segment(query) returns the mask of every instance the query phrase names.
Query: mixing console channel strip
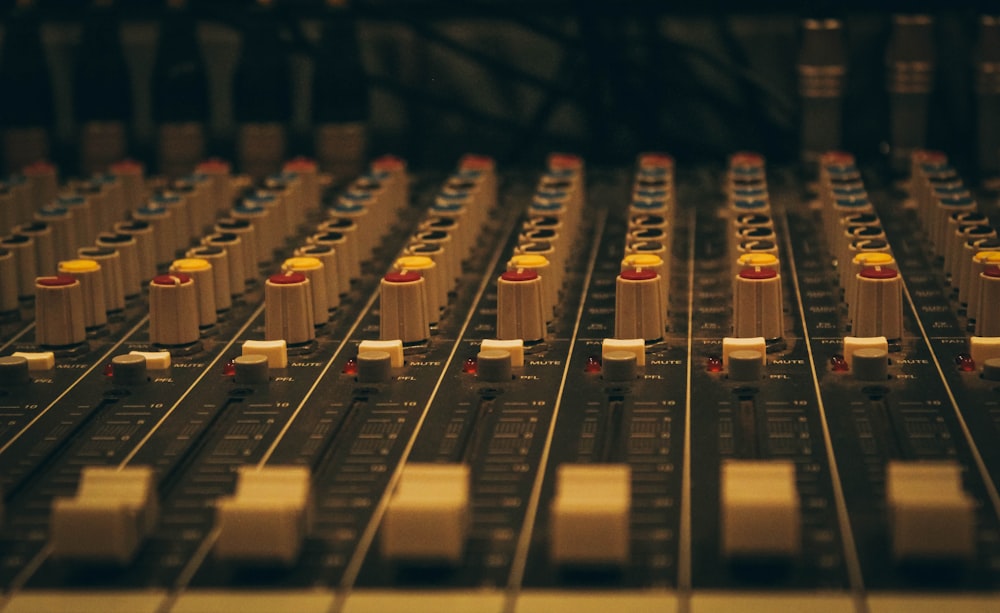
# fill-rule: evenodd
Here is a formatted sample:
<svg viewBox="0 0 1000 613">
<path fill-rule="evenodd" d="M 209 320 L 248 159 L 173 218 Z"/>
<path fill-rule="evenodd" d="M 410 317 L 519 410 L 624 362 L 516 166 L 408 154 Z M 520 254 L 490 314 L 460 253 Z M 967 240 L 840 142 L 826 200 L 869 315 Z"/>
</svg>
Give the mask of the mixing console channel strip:
<svg viewBox="0 0 1000 613">
<path fill-rule="evenodd" d="M 631 169 L 592 168 L 576 155 L 552 154 L 536 173 L 500 173 L 491 158 L 466 154 L 448 174 L 412 175 L 398 157 L 378 157 L 364 176 L 336 186 L 308 160 L 292 160 L 278 176 L 255 182 L 213 159 L 179 182 L 144 177 L 140 166 L 125 162 L 90 180 L 59 184 L 53 167 L 38 163 L 0 188 L 7 235 L 0 242 L 0 487 L 0 611 L 183 613 L 238 610 L 332 613 L 405 612 L 679 611 L 980 612 L 1000 610 L 1000 242 L 990 223 L 997 202 L 966 187 L 943 153 L 917 151 L 905 185 L 860 172 L 850 153 L 825 153 L 815 182 L 752 153 L 734 153 L 723 168 L 679 168 L 666 153 L 645 153 Z"/>
</svg>

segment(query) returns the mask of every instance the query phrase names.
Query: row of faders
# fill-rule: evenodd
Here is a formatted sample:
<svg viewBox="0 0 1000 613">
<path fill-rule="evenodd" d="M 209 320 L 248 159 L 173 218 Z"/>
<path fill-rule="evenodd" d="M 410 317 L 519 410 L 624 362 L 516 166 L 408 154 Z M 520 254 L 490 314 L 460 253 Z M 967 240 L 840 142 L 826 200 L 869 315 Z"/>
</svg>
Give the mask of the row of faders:
<svg viewBox="0 0 1000 613">
<path fill-rule="evenodd" d="M 984 344 L 983 338 L 1000 337 L 1000 317 L 995 306 L 1000 294 L 1000 240 L 986 215 L 980 211 L 976 200 L 943 153 L 932 151 L 918 151 L 912 155 L 910 195 L 916 206 L 917 216 L 936 257 L 943 263 L 945 278 L 965 312 L 968 328 L 977 337 L 972 343 L 977 349 Z"/>
<path fill-rule="evenodd" d="M 629 205 L 627 235 L 620 273 L 616 280 L 615 339 L 640 339 L 649 344 L 664 338 L 669 307 L 670 266 L 673 228 L 672 221 L 676 206 L 674 160 L 666 154 L 648 153 L 640 156 L 632 187 L 631 200 Z"/>
<path fill-rule="evenodd" d="M 472 251 L 487 220 L 497 201 L 497 181 L 494 161 L 489 157 L 468 154 L 460 160 L 458 167 L 439 189 L 432 204 L 389 271 L 380 281 L 380 340 L 384 342 L 400 342 L 405 346 L 425 343 L 446 313 L 462 272 L 462 264 Z M 359 349 L 359 360 L 366 349 L 367 345 Z"/>
<path fill-rule="evenodd" d="M 579 231 L 585 192 L 585 178 L 583 161 L 576 156 L 560 154 L 550 156 L 547 170 L 540 179 L 524 220 L 506 270 L 497 280 L 497 340 L 519 340 L 529 344 L 544 340 L 548 324 L 554 320 L 559 310 L 559 297 L 567 267 L 568 257 Z"/>
</svg>

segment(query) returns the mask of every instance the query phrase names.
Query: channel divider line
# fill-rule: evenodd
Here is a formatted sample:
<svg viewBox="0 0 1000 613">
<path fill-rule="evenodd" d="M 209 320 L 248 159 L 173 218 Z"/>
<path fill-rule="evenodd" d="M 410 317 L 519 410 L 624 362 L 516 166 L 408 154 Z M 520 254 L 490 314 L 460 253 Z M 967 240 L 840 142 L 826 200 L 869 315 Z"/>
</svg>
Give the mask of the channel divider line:
<svg viewBox="0 0 1000 613">
<path fill-rule="evenodd" d="M 364 531 L 345 569 L 340 582 L 336 588 L 334 601 L 331 606 L 330 613 L 339 613 L 343 609 L 349 592 L 356 580 L 368 551 L 372 545 L 383 515 L 393 492 L 401 477 L 402 471 L 434 401 L 467 330 L 476 312 L 477 306 L 493 281 L 491 276 L 505 250 L 506 243 L 500 243 L 497 247 L 483 274 L 470 308 L 453 344 L 452 349 L 443 365 L 440 375 L 428 399 L 423 408 L 412 433 L 397 463 Z M 510 216 L 501 229 L 500 236 L 509 236 L 514 229 L 520 217 L 520 213 Z"/>
<path fill-rule="evenodd" d="M 59 395 L 43 409 L 27 424 L 19 431 L 5 444 L 0 449 L 0 456 L 17 440 L 22 436 L 44 415 L 49 411 L 84 379 L 99 366 L 105 363 L 109 357 L 147 322 L 148 316 L 141 319 L 134 327 L 124 334 L 120 340 L 115 343 L 103 354 Z"/>
<path fill-rule="evenodd" d="M 996 516 L 1000 519 L 1000 495 L 973 438 L 970 430 L 960 410 L 956 399 L 945 375 L 936 351 L 924 326 L 907 285 L 905 275 L 901 275 L 904 296 L 913 314 L 922 337 L 928 348 L 935 367 L 943 384 L 953 411 L 968 445 L 974 462 L 982 480 Z"/>
<path fill-rule="evenodd" d="M 678 613 L 687 613 L 690 609 L 690 601 L 692 594 L 691 471 L 691 432 L 693 353 L 694 334 L 695 248 L 697 215 L 695 210 L 691 209 L 688 214 L 688 252 L 687 341 L 685 408 L 685 420 L 683 440 L 678 547 L 678 570 L 677 583 Z"/>
<path fill-rule="evenodd" d="M 154 435 L 160 427 L 203 379 L 211 372 L 213 372 L 216 365 L 241 336 L 256 320 L 264 310 L 263 301 L 250 316 L 244 324 L 222 348 L 218 350 L 216 357 L 202 369 L 202 373 L 192 382 L 184 392 L 161 417 L 151 429 L 123 459 L 118 466 L 119 471 L 125 468 L 138 452 Z"/>
<path fill-rule="evenodd" d="M 6 342 L 0 346 L 0 352 L 5 350 L 24 336 L 31 330 L 35 328 L 35 322 L 33 321 L 26 326 L 12 337 Z"/>
<path fill-rule="evenodd" d="M 525 514 L 524 519 L 512 561 L 510 574 L 506 590 L 506 603 L 504 609 L 505 613 L 514 613 L 517 597 L 521 587 L 528 557 L 535 519 L 540 502 L 541 492 L 558 417 L 575 346 L 577 341 L 587 296 L 591 283 L 601 240 L 603 236 L 608 214 L 607 209 L 602 209 L 595 225 L 593 242 L 590 247 L 590 255 L 582 288 L 580 299 L 565 365 L 545 440 Z"/>
<path fill-rule="evenodd" d="M 844 552 L 846 569 L 848 574 L 849 587 L 856 610 L 860 613 L 864 613 L 868 610 L 865 598 L 863 577 L 854 537 L 850 523 L 829 427 L 805 312 L 792 243 L 790 238 L 787 207 L 783 203 L 779 210 L 783 227 L 782 238 L 787 256 L 783 258 L 790 268 L 798 312 L 802 327 L 802 336 L 807 353 L 816 397 L 825 450 L 830 473 L 831 483 Z"/>
</svg>

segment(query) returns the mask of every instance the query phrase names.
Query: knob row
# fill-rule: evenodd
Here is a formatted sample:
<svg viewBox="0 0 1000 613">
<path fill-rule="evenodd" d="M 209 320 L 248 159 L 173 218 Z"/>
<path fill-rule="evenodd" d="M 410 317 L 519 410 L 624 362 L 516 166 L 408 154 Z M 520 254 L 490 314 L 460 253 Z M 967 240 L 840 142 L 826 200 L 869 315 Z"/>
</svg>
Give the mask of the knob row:
<svg viewBox="0 0 1000 613">
<path fill-rule="evenodd" d="M 853 337 L 884 337 L 890 342 L 898 342 L 903 336 L 902 280 L 880 219 L 873 206 L 853 156 L 843 152 L 829 152 L 821 156 L 818 191 L 825 232 L 832 258 L 836 264 Z"/>
<path fill-rule="evenodd" d="M 584 161 L 579 156 L 566 154 L 551 154 L 547 161 L 547 169 L 540 178 L 520 230 L 517 243 L 503 273 L 497 278 L 497 340 L 521 340 L 527 343 L 542 341 L 545 337 L 547 324 L 555 319 L 559 306 L 559 297 L 569 259 L 581 224 L 582 209 L 586 198 Z"/>
<path fill-rule="evenodd" d="M 913 153 L 911 159 L 909 192 L 916 205 L 918 219 L 936 256 L 943 262 L 945 277 L 952 289 L 957 291 L 959 302 L 965 307 L 968 321 L 977 336 L 1000 337 L 1000 317 L 993 306 L 1000 282 L 992 269 L 1000 262 L 1000 240 L 995 229 L 989 225 L 989 218 L 980 211 L 971 191 L 964 183 L 943 152 L 921 150 Z"/>
<path fill-rule="evenodd" d="M 491 212 L 497 206 L 497 179 L 494 159 L 484 156 L 470 154 L 462 157 L 456 169 L 443 183 L 429 208 L 400 254 L 380 283 L 380 338 L 384 340 L 398 340 L 408 344 L 424 342 L 429 338 L 432 326 L 436 326 L 444 314 L 462 273 L 463 263 L 472 253 Z"/>
</svg>

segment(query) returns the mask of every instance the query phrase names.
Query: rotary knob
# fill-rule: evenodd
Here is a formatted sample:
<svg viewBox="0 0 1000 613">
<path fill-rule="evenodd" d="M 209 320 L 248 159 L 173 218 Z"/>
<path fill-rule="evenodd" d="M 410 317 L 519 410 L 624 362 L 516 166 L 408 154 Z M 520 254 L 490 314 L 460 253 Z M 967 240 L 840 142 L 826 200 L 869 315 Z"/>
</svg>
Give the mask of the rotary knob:
<svg viewBox="0 0 1000 613">
<path fill-rule="evenodd" d="M 206 260 L 198 258 L 185 258 L 176 260 L 172 263 L 169 270 L 170 274 L 183 274 L 189 276 L 194 283 L 197 306 L 197 319 L 199 327 L 203 330 L 209 328 L 217 323 L 217 318 L 215 298 L 214 275 L 211 264 Z"/>
<path fill-rule="evenodd" d="M 535 271 L 518 269 L 504 272 L 498 279 L 497 338 L 501 340 L 511 340 L 520 339 L 526 342 L 540 341 L 545 337 L 544 292 L 540 276 Z"/>
<path fill-rule="evenodd" d="M 16 312 L 19 308 L 17 283 L 6 282 L 0 284 L 0 313 L 9 313 Z M 18 274 L 13 252 L 0 247 L 0 278 L 5 279 L 16 279 Z"/>
<path fill-rule="evenodd" d="M 781 280 L 780 274 L 776 270 L 759 266 L 743 268 L 735 278 L 734 309 L 734 336 L 738 338 L 747 338 L 762 337 L 768 340 L 781 338 L 783 334 L 783 310 Z"/>
<path fill-rule="evenodd" d="M 85 325 L 88 330 L 104 326 L 107 322 L 107 312 L 105 299 L 104 280 L 100 264 L 96 261 L 83 259 L 78 259 L 59 262 L 58 267 L 59 275 L 68 275 L 78 280 L 81 286 Z"/>
<path fill-rule="evenodd" d="M 336 252 L 332 247 L 325 245 L 308 245 L 296 249 L 294 253 L 295 257 L 302 257 L 315 258 L 323 264 L 326 291 L 327 295 L 326 300 L 329 311 L 333 311 L 339 306 L 341 289 L 340 284 L 340 277 L 338 273 L 338 260 Z M 343 288 L 346 293 L 348 288 Z"/>
<path fill-rule="evenodd" d="M 992 265 L 986 267 L 980 275 L 980 285 L 978 313 L 975 326 L 975 335 L 983 337 L 1000 337 L 1000 312 L 997 308 L 997 304 L 1000 304 L 1000 266 Z"/>
<path fill-rule="evenodd" d="M 284 340 L 288 346 L 304 345 L 314 340 L 315 336 L 312 293 L 309 279 L 302 273 L 290 271 L 269 276 L 265 286 L 265 340 Z"/>
<path fill-rule="evenodd" d="M 232 299 L 242 296 L 246 290 L 246 285 L 249 277 L 258 270 L 252 254 L 248 253 L 241 236 L 233 233 L 220 232 L 208 235 L 202 239 L 202 244 L 209 249 L 221 249 L 227 254 L 229 282 L 228 280 L 228 288 Z M 248 266 L 252 266 L 250 275 L 247 271 Z"/>
<path fill-rule="evenodd" d="M 399 258 L 394 262 L 393 267 L 397 272 L 404 273 L 411 271 L 419 273 L 424 279 L 426 286 L 424 294 L 426 311 L 429 323 L 434 324 L 438 321 L 442 310 L 447 301 L 447 290 L 436 263 L 431 258 L 424 256 L 404 256 Z"/>
<path fill-rule="evenodd" d="M 665 309 L 661 303 L 663 278 L 653 270 L 639 268 L 626 270 L 620 273 L 616 281 L 616 302 L 615 337 L 620 339 L 641 338 L 648 342 L 652 342 L 662 338 L 665 330 L 664 319 Z"/>
<path fill-rule="evenodd" d="M 427 314 L 426 282 L 417 271 L 388 273 L 380 282 L 380 339 L 385 340 L 401 340 L 404 344 L 419 343 L 427 340 L 429 336 L 429 322 Z"/>
<path fill-rule="evenodd" d="M 199 322 L 195 314 L 199 312 L 198 303 L 194 280 L 188 275 L 183 273 L 157 275 L 149 283 L 149 330 L 150 340 L 154 345 L 166 347 L 181 347 L 191 345 L 199 340 Z"/>
<path fill-rule="evenodd" d="M 524 253 L 526 254 L 515 254 L 508 262 L 507 266 L 508 270 L 531 270 L 538 274 L 542 284 L 544 312 L 547 321 L 553 321 L 558 302 L 558 294 L 561 283 L 561 275 L 557 273 L 557 268 L 552 266 L 548 258 L 542 255 Z"/>
<path fill-rule="evenodd" d="M 185 254 L 186 259 L 198 259 L 206 261 L 211 265 L 212 279 L 212 284 L 214 288 L 214 299 L 216 311 L 221 313 L 230 309 L 232 304 L 232 292 L 230 284 L 233 278 L 230 268 L 229 254 L 225 248 L 204 245 L 189 249 Z M 242 275 L 239 280 L 242 286 Z"/>
<path fill-rule="evenodd" d="M 49 277 L 39 277 L 35 283 L 35 303 L 36 341 L 39 346 L 56 348 L 76 345 L 86 340 L 86 333 L 83 290 L 80 282 L 68 274 Z"/>
<path fill-rule="evenodd" d="M 78 250 L 77 256 L 83 260 L 92 260 L 100 265 L 104 294 L 105 306 L 108 312 L 116 313 L 125 309 L 125 293 L 122 275 L 121 257 L 117 250 L 103 247 L 85 247 Z"/>
<path fill-rule="evenodd" d="M 112 250 L 118 252 L 123 295 L 127 298 L 134 297 L 141 293 L 142 285 L 140 278 L 138 243 L 135 237 L 121 233 L 102 233 L 97 236 L 96 244 L 98 248 Z"/>
<path fill-rule="evenodd" d="M 314 325 L 318 327 L 327 323 L 329 319 L 328 294 L 326 283 L 326 272 L 323 262 L 313 257 L 293 257 L 285 260 L 282 265 L 282 271 L 302 273 L 309 281 L 311 298 L 313 305 L 312 310 Z"/>
<path fill-rule="evenodd" d="M 867 266 L 857 275 L 856 304 L 850 305 L 849 316 L 852 322 L 853 335 L 859 337 L 874 337 L 883 336 L 891 342 L 901 339 L 903 330 L 902 323 L 902 279 L 898 271 L 888 266 Z"/>
<path fill-rule="evenodd" d="M 34 240 L 29 236 L 17 234 L 0 239 L 0 249 L 4 249 L 13 254 L 13 259 L 17 271 L 16 282 L 19 297 L 23 298 L 30 297 L 34 290 L 34 279 L 38 276 L 36 252 L 34 246 Z M 10 282 L 5 279 L 5 284 Z"/>
</svg>

